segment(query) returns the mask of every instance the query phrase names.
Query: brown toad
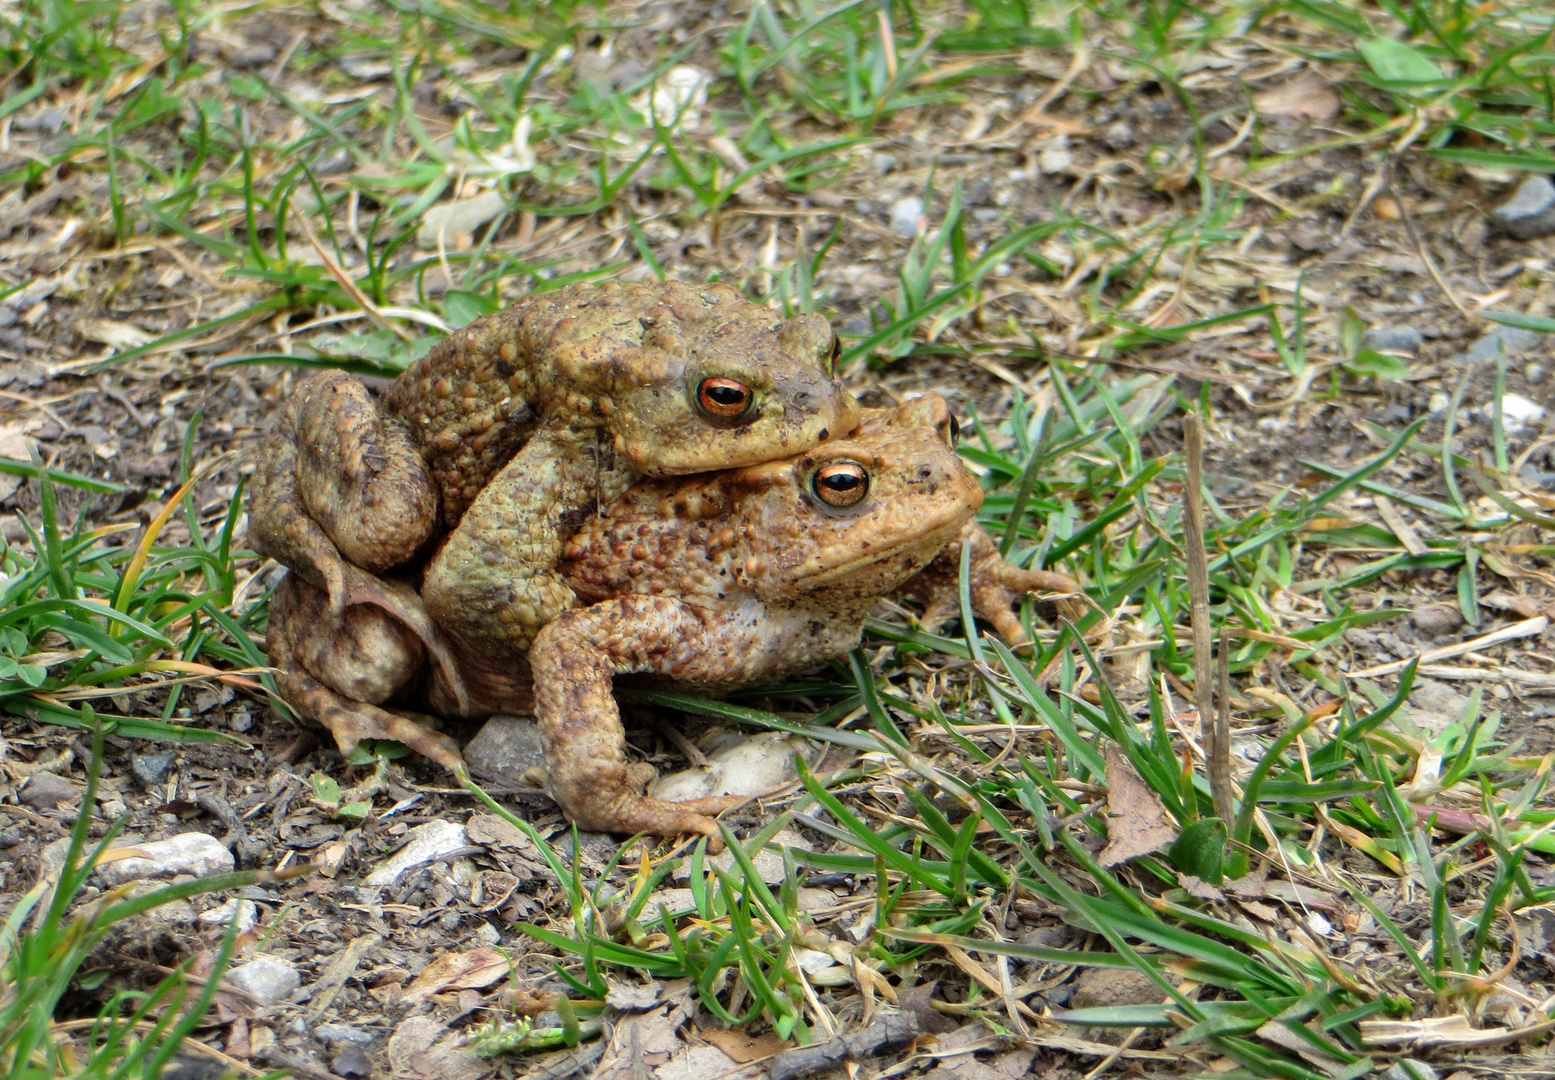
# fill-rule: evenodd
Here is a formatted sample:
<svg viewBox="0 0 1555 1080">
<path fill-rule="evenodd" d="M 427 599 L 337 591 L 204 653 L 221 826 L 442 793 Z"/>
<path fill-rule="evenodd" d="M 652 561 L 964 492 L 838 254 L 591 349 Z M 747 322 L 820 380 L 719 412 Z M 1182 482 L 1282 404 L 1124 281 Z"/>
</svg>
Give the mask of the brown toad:
<svg viewBox="0 0 1555 1080">
<path fill-rule="evenodd" d="M 321 615 L 338 631 L 354 605 L 382 608 L 432 651 L 454 710 L 468 711 L 467 682 L 479 693 L 499 692 L 541 625 L 576 602 L 555 561 L 576 526 L 643 476 L 669 476 L 746 465 L 793 455 L 857 424 L 858 405 L 832 376 L 837 338 L 818 314 L 785 319 L 722 285 L 695 286 L 675 283 L 578 285 L 531 297 L 455 332 L 393 382 L 381 407 L 352 376 L 331 372 L 302 385 L 287 403 L 281 426 L 265 447 L 255 484 L 250 533 L 255 546 L 327 592 L 330 605 Z M 418 602 L 406 591 L 374 576 L 428 556 Z M 349 679 L 333 687 L 351 697 L 357 692 Z M 364 700 L 381 700 L 383 688 L 375 686 Z"/>
<path fill-rule="evenodd" d="M 950 419 L 942 399 L 928 395 L 896 409 L 872 410 L 850 438 L 821 445 L 791 459 L 700 477 L 642 482 L 572 536 L 558 565 L 582 606 L 565 612 L 542 629 L 529 652 L 534 701 L 546 749 L 549 789 L 569 818 L 587 828 L 623 832 L 714 834 L 710 817 L 729 800 L 669 804 L 643 795 L 652 767 L 627 763 L 624 734 L 610 685 L 615 674 L 651 674 L 712 692 L 813 667 L 858 645 L 866 613 L 876 600 L 913 579 L 912 590 L 929 594 L 929 611 L 945 614 L 934 593 L 955 587 L 961 538 L 973 544 L 972 590 L 976 611 L 1009 630 L 1011 600 L 1022 590 L 1076 588 L 1062 575 L 1008 566 L 973 519 L 983 493 L 949 446 Z M 393 650 L 378 641 L 358 655 L 342 653 L 339 641 L 314 632 L 308 604 L 322 605 L 318 591 L 295 581 L 279 598 L 272 622 L 273 655 L 292 680 L 287 694 L 323 718 L 335 713 L 337 736 L 364 707 L 337 699 L 305 673 L 322 663 L 382 665 Z M 370 707 L 385 733 L 448 765 L 457 760 L 448 744 L 417 722 Z M 476 712 L 526 708 L 527 702 L 511 699 L 473 702 Z"/>
</svg>

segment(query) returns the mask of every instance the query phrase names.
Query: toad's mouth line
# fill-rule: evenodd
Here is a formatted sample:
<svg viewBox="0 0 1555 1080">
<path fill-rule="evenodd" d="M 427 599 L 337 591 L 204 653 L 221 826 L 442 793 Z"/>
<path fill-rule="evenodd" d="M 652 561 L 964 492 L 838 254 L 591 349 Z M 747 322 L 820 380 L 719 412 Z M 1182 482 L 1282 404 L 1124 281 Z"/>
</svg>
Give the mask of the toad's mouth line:
<svg viewBox="0 0 1555 1080">
<path fill-rule="evenodd" d="M 793 578 L 796 585 L 811 589 L 845 579 L 869 567 L 888 560 L 908 549 L 933 547 L 936 551 L 950 541 L 975 511 L 957 510 L 944 512 L 923 522 L 913 535 L 889 547 L 883 547 L 843 562 L 829 563 L 813 560 L 796 569 Z"/>
</svg>

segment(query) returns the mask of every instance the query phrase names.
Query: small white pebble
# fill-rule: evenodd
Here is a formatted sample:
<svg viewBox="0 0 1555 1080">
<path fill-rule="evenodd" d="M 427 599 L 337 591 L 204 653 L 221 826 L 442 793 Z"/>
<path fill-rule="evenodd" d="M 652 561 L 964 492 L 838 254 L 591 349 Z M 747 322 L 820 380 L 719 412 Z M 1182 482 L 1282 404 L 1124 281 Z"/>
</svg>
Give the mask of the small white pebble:
<svg viewBox="0 0 1555 1080">
<path fill-rule="evenodd" d="M 915 237 L 921 225 L 924 206 L 922 200 L 915 196 L 907 196 L 897 200 L 891 205 L 890 212 L 891 227 L 894 232 L 905 237 Z"/>
<path fill-rule="evenodd" d="M 1515 434 L 1540 421 L 1545 417 L 1546 410 L 1531 399 L 1515 393 L 1508 393 L 1503 396 L 1502 401 L 1503 426 L 1507 433 Z"/>
</svg>

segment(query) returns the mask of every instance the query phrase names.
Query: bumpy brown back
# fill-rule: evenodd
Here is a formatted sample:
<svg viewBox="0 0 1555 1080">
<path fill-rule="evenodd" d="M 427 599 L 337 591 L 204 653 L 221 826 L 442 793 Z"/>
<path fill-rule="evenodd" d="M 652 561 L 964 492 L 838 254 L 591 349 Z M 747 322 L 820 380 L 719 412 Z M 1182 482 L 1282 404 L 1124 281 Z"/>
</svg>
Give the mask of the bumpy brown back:
<svg viewBox="0 0 1555 1080">
<path fill-rule="evenodd" d="M 541 420 L 562 411 L 583 424 L 601 421 L 588 382 L 597 380 L 605 391 L 613 381 L 612 362 L 619 352 L 643 345 L 645 334 L 675 335 L 674 323 L 714 318 L 710 301 L 739 299 L 739 293 L 723 285 L 693 287 L 674 282 L 659 284 L 606 282 L 574 285 L 555 292 L 525 297 L 504 310 L 485 316 L 454 332 L 399 376 L 386 397 L 386 410 L 404 420 L 441 490 L 445 528 L 456 524 L 473 499 L 526 443 Z M 568 348 L 556 350 L 558 331 L 581 339 Z M 562 380 L 558 380 L 557 359 L 568 365 Z"/>
</svg>

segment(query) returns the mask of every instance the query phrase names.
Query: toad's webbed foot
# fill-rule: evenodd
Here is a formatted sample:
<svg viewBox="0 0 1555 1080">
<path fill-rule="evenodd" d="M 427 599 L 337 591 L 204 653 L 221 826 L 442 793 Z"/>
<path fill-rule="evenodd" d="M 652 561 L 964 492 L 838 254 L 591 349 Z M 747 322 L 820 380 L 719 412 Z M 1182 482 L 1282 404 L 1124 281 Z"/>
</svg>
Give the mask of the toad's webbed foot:
<svg viewBox="0 0 1555 1080">
<path fill-rule="evenodd" d="M 299 713 L 320 723 L 332 733 L 343 754 L 350 755 L 362 738 L 394 740 L 447 768 L 453 769 L 462 762 L 455 742 L 419 722 L 381 708 L 378 703 L 393 697 L 425 670 L 425 654 L 416 635 L 372 606 L 349 606 L 340 620 L 331 619 L 323 591 L 292 574 L 286 575 L 272 600 L 267 645 L 281 697 Z"/>
<path fill-rule="evenodd" d="M 964 526 L 959 537 L 948 544 L 929 566 L 902 587 L 902 592 L 919 598 L 925 606 L 919 622 L 930 633 L 960 614 L 959 585 L 962 543 L 969 540 L 972 544 L 969 589 L 974 615 L 990 622 L 1002 639 L 1012 644 L 1025 640 L 1025 630 L 1011 608 L 1025 595 L 1032 592 L 1080 593 L 1081 585 L 1068 576 L 1051 571 L 1022 569 L 1006 563 L 984 528 L 974 521 Z M 1075 610 L 1063 612 L 1070 617 L 1078 617 L 1080 610 L 1076 604 Z M 1070 601 L 1060 600 L 1061 609 Z"/>
<path fill-rule="evenodd" d="M 592 763 L 581 777 L 563 764 L 548 770 L 546 788 L 581 829 L 626 834 L 644 833 L 657 836 L 698 835 L 710 837 L 714 851 L 722 846 L 715 815 L 750 800 L 743 796 L 717 796 L 672 803 L 645 795 L 645 789 L 655 776 L 655 770 L 647 764 L 597 763 Z"/>
</svg>

